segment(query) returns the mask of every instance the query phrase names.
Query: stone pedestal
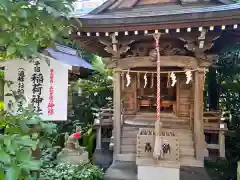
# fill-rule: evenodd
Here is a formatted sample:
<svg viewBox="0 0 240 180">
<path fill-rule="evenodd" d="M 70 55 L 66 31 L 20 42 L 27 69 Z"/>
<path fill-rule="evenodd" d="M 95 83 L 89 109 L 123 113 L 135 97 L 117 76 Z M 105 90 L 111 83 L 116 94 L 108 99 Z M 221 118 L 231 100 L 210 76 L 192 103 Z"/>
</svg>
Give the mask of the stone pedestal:
<svg viewBox="0 0 240 180">
<path fill-rule="evenodd" d="M 69 162 L 71 164 L 80 164 L 84 162 L 88 162 L 89 161 L 88 156 L 88 152 L 85 151 L 81 153 L 79 151 L 66 149 L 65 148 L 58 154 L 57 159 L 57 161 L 60 162 Z"/>
<path fill-rule="evenodd" d="M 150 166 L 138 166 L 138 180 L 180 180 L 180 169 L 178 168 L 159 167 Z"/>
<path fill-rule="evenodd" d="M 94 153 L 92 158 L 92 162 L 96 165 L 101 168 L 107 169 L 112 163 L 113 157 L 112 152 L 105 150 L 96 149 Z"/>
</svg>

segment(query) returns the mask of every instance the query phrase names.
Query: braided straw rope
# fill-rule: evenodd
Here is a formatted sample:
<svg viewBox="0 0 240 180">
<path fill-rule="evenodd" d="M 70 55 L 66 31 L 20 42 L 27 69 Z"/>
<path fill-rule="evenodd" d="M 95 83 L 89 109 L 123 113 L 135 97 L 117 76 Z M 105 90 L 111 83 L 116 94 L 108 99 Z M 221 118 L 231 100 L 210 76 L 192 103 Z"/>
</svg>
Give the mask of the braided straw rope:
<svg viewBox="0 0 240 180">
<path fill-rule="evenodd" d="M 162 148 L 161 127 L 160 114 L 161 104 L 160 99 L 161 101 L 160 87 L 161 83 L 160 74 L 161 76 L 160 69 L 160 57 L 159 46 L 159 42 L 160 34 L 155 34 L 153 35 L 156 43 L 157 59 L 157 110 L 157 118 L 155 124 L 155 145 L 153 155 L 157 160 L 161 160 L 160 159 L 163 153 L 162 152 Z"/>
</svg>

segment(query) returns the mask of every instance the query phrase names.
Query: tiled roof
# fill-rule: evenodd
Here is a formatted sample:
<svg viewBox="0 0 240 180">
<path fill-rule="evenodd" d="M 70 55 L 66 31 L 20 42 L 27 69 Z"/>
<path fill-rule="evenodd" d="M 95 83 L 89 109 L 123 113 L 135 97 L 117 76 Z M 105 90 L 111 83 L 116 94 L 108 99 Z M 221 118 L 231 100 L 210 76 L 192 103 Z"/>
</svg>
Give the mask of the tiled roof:
<svg viewBox="0 0 240 180">
<path fill-rule="evenodd" d="M 91 26 L 112 26 L 116 25 L 143 24 L 147 25 L 148 24 L 158 24 L 173 23 L 196 22 L 212 20 L 231 19 L 240 19 L 240 3 L 232 3 L 234 4 L 222 5 L 210 4 L 206 5 L 192 6 L 186 6 L 174 4 L 170 5 L 166 5 L 162 4 L 154 5 L 141 6 L 132 8 L 126 8 L 115 10 L 109 10 L 96 15 L 90 14 L 80 17 L 75 14 L 75 18 L 79 18 L 82 23 L 84 27 Z"/>
<path fill-rule="evenodd" d="M 201 6 L 197 6 L 185 7 L 181 5 L 153 5 L 145 7 L 141 7 L 130 9 L 122 9 L 115 11 L 110 11 L 96 15 L 93 15 L 89 14 L 81 17 L 81 19 L 99 19 L 110 18 L 112 19 L 132 17 L 139 17 L 160 16 L 172 15 L 187 14 L 202 13 L 211 12 L 215 12 L 236 10 L 240 10 L 240 3 L 233 3 L 235 4 L 223 5 L 219 5 Z M 77 17 L 77 16 L 78 15 L 74 16 Z"/>
</svg>

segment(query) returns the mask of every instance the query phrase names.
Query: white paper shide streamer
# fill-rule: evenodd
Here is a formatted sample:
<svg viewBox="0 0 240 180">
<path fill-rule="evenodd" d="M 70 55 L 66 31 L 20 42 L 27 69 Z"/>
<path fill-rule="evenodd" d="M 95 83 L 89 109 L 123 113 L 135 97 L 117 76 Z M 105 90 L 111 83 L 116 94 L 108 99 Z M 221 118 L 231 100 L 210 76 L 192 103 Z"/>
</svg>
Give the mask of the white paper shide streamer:
<svg viewBox="0 0 240 180">
<path fill-rule="evenodd" d="M 171 86 L 174 87 L 176 83 L 177 82 L 175 73 L 173 71 L 170 75 L 171 80 L 172 82 Z"/>
<path fill-rule="evenodd" d="M 131 77 L 129 71 L 128 71 L 126 75 L 127 82 L 126 87 L 129 87 L 131 83 Z"/>
<path fill-rule="evenodd" d="M 192 72 L 190 71 L 186 71 L 185 75 L 186 73 L 186 84 L 187 84 L 191 83 L 189 82 L 192 81 Z"/>
<path fill-rule="evenodd" d="M 144 88 L 146 88 L 148 82 L 147 81 L 147 73 L 145 73 L 144 78 Z"/>
</svg>

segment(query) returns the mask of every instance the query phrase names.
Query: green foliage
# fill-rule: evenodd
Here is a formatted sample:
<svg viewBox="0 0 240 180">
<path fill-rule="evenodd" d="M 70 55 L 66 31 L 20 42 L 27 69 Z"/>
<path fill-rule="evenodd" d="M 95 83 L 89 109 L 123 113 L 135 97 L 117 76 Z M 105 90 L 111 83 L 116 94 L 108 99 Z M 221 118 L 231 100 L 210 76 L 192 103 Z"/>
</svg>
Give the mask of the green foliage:
<svg viewBox="0 0 240 180">
<path fill-rule="evenodd" d="M 94 150 L 94 146 L 95 134 L 94 135 L 93 130 L 94 129 L 90 128 L 83 134 L 82 138 L 83 142 L 82 143 L 83 146 L 87 148 L 86 149 L 88 152 L 90 157 L 91 157 Z"/>
<path fill-rule="evenodd" d="M 59 164 L 53 168 L 50 168 L 42 170 L 41 173 L 39 180 L 103 180 L 103 171 L 99 169 L 95 166 L 91 164 L 88 163 L 79 165 L 73 165 L 66 163 L 63 163 Z"/>
<path fill-rule="evenodd" d="M 112 88 L 112 76 L 111 78 L 112 72 L 110 71 L 105 69 L 104 65 L 99 58 L 95 58 L 92 63 L 96 70 L 97 70 L 96 73 L 86 79 L 80 79 L 77 81 L 72 83 L 73 95 L 73 110 L 74 114 L 73 119 L 78 119 L 83 123 L 87 124 L 88 123 L 93 123 L 94 117 L 95 119 L 94 113 L 96 113 L 96 109 L 98 109 L 104 106 L 110 101 L 112 100 L 113 91 Z"/>
<path fill-rule="evenodd" d="M 16 116 L 6 112 L 2 112 L 0 118 L 0 129 L 4 128 L 4 134 L 0 134 L 0 179 L 13 180 L 22 180 L 30 177 L 30 171 L 40 169 L 40 161 L 36 160 L 32 155 L 32 151 L 35 151 L 36 149 L 45 145 L 49 142 L 46 137 L 49 137 L 54 131 L 56 127 L 54 124 L 49 123 L 45 123 L 39 118 L 37 114 L 33 112 L 31 108 L 26 108 L 22 113 Z M 31 131 L 34 126 L 39 128 L 39 134 Z"/>
<path fill-rule="evenodd" d="M 41 49 L 51 45 L 59 38 L 68 36 L 69 29 L 68 24 L 68 15 L 72 10 L 72 3 L 75 0 L 28 0 L 1 0 L 0 7 L 0 60 L 11 59 L 15 58 L 31 56 L 35 54 L 41 50 Z"/>
<path fill-rule="evenodd" d="M 218 160 L 214 162 L 208 161 L 206 161 L 205 166 L 208 170 L 209 175 L 210 175 L 212 180 L 236 180 L 236 164 L 235 164 L 230 160 Z"/>
<path fill-rule="evenodd" d="M 57 156 L 57 154 L 61 151 L 61 147 L 47 147 L 42 149 L 41 150 L 41 159 L 40 157 L 41 163 L 41 169 L 46 169 L 55 167 L 57 164 L 57 160 L 56 162 Z"/>
<path fill-rule="evenodd" d="M 228 128 L 232 133 L 226 133 L 226 154 L 227 160 L 219 160 L 213 163 L 207 162 L 206 166 L 211 174 L 212 174 L 213 180 L 237 180 L 237 163 L 240 159 L 240 44 L 238 43 L 233 45 L 229 46 L 222 50 L 219 54 L 219 59 L 217 63 L 217 81 L 219 84 L 220 92 L 220 96 L 219 100 L 221 111 L 229 111 L 231 115 L 230 121 L 228 123 Z"/>
<path fill-rule="evenodd" d="M 234 45 L 233 45 L 222 50 L 222 51 L 219 55 L 220 57 L 218 62 L 217 63 L 218 67 L 217 72 L 217 79 L 220 85 L 221 92 L 220 101 L 220 105 L 222 110 L 231 110 L 236 111 L 236 112 L 240 110 L 240 45 L 239 43 Z"/>
</svg>

